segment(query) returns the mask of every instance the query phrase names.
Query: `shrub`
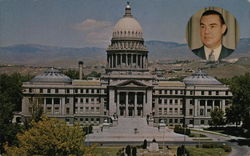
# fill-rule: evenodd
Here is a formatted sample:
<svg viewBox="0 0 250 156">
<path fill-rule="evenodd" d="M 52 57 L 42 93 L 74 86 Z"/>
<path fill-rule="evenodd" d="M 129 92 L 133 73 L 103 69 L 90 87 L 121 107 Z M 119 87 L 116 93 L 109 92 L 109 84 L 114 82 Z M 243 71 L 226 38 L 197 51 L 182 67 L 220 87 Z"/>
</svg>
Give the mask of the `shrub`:
<svg viewBox="0 0 250 156">
<path fill-rule="evenodd" d="M 223 145 L 222 148 L 223 148 L 225 152 L 231 152 L 232 150 L 231 146 L 225 145 Z"/>
<path fill-rule="evenodd" d="M 183 144 L 181 147 L 180 145 L 177 149 L 177 156 L 183 156 L 185 152 L 185 156 L 189 156 L 190 155 L 188 151 L 187 150 Z"/>
<path fill-rule="evenodd" d="M 147 140 L 145 139 L 143 143 L 142 148 L 145 149 L 147 148 Z"/>
<path fill-rule="evenodd" d="M 137 149 L 138 148 L 134 147 L 132 149 L 132 156 L 136 156 L 137 154 Z"/>
<path fill-rule="evenodd" d="M 125 151 L 128 156 L 131 156 L 131 146 L 129 145 L 127 145 Z"/>
<path fill-rule="evenodd" d="M 177 133 L 181 134 L 190 135 L 191 134 L 191 130 L 187 128 L 184 129 L 184 128 L 179 125 L 176 125 L 174 129 L 174 132 Z"/>
</svg>

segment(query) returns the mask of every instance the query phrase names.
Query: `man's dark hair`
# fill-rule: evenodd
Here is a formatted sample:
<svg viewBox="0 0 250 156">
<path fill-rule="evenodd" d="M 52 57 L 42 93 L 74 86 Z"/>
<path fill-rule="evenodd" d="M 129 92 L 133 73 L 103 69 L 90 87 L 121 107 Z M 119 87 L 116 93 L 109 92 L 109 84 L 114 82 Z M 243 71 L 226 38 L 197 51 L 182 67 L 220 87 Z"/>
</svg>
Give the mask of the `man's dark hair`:
<svg viewBox="0 0 250 156">
<path fill-rule="evenodd" d="M 225 24 L 226 25 L 225 21 L 221 13 L 217 11 L 213 10 L 208 10 L 204 12 L 201 17 L 211 15 L 218 15 L 220 19 L 221 24 Z M 223 35 L 226 35 L 227 31 L 227 26 L 226 29 Z"/>
</svg>

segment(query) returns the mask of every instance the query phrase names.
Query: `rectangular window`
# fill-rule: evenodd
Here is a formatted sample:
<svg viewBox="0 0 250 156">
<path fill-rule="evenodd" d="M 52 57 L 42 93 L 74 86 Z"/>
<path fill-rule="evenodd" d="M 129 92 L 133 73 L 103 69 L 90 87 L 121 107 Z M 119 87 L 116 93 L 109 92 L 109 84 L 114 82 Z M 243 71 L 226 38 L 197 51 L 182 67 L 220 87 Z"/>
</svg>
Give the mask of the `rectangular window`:
<svg viewBox="0 0 250 156">
<path fill-rule="evenodd" d="M 189 109 L 189 115 L 193 115 L 193 109 Z"/>
<path fill-rule="evenodd" d="M 60 98 L 54 98 L 54 104 L 60 104 Z"/>
<path fill-rule="evenodd" d="M 219 95 L 219 91 L 216 91 L 216 95 Z"/>
<path fill-rule="evenodd" d="M 47 93 L 51 93 L 51 89 L 47 89 Z"/>
<path fill-rule="evenodd" d="M 178 94 L 178 90 L 175 90 L 175 94 Z"/>
<path fill-rule="evenodd" d="M 212 95 L 212 91 L 209 91 L 209 95 Z"/>
<path fill-rule="evenodd" d="M 175 108 L 175 114 L 179 113 L 178 112 L 178 108 Z"/>
<path fill-rule="evenodd" d="M 189 102 L 190 102 L 190 105 L 193 105 L 193 100 L 191 98 Z"/>
<path fill-rule="evenodd" d="M 55 93 L 58 93 L 59 91 L 59 89 L 55 89 Z"/>
<path fill-rule="evenodd" d="M 83 89 L 80 89 L 80 92 L 83 93 Z"/>
<path fill-rule="evenodd" d="M 40 89 L 40 93 L 43 93 L 43 89 Z"/>
<path fill-rule="evenodd" d="M 201 91 L 201 95 L 204 95 L 204 91 Z"/>
<path fill-rule="evenodd" d="M 175 119 L 175 123 L 178 123 L 178 119 Z"/>
<path fill-rule="evenodd" d="M 86 89 L 86 93 L 89 93 L 89 89 Z"/>
<path fill-rule="evenodd" d="M 70 89 L 66 89 L 66 93 L 70 93 Z"/>
<path fill-rule="evenodd" d="M 166 116 L 167 112 L 167 108 L 164 108 L 164 113 Z"/>
<path fill-rule="evenodd" d="M 172 114 L 173 110 L 173 108 L 169 108 L 169 113 Z"/>
<path fill-rule="evenodd" d="M 52 98 L 46 98 L 46 104 L 52 104 Z"/>
<path fill-rule="evenodd" d="M 160 104 L 162 104 L 162 99 L 160 97 L 158 100 L 159 105 Z"/>
<path fill-rule="evenodd" d="M 70 98 L 65 98 L 65 103 L 68 104 L 70 100 L 68 99 Z"/>
<path fill-rule="evenodd" d="M 205 123 L 204 120 L 201 120 L 201 124 L 204 124 Z"/>
<path fill-rule="evenodd" d="M 66 110 L 66 114 L 69 114 L 70 112 L 70 108 L 67 107 Z"/>
<path fill-rule="evenodd" d="M 200 109 L 200 115 L 203 116 L 204 114 L 204 109 Z"/>
</svg>

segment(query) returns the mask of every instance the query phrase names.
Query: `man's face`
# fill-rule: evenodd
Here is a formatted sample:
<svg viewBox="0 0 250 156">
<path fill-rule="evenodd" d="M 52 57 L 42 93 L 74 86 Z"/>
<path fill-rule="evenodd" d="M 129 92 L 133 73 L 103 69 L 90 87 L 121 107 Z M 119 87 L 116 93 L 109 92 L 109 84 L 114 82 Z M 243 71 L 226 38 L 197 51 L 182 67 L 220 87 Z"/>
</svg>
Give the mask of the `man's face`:
<svg viewBox="0 0 250 156">
<path fill-rule="evenodd" d="M 220 19 L 218 15 L 208 15 L 206 16 L 202 16 L 200 22 L 200 35 L 202 43 L 209 48 L 213 49 L 217 48 L 221 44 L 223 35 L 226 30 L 226 25 L 221 23 Z"/>
</svg>

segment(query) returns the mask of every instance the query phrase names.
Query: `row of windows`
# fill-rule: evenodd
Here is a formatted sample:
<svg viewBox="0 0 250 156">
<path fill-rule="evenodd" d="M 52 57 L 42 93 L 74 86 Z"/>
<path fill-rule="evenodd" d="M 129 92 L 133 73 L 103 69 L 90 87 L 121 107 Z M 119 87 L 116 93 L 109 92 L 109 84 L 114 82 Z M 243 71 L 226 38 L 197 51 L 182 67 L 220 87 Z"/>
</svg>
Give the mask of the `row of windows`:
<svg viewBox="0 0 250 156">
<path fill-rule="evenodd" d="M 159 108 L 159 115 L 175 114 L 178 114 L 178 108 L 168 108 L 170 109 L 166 108 Z M 179 112 L 182 116 L 183 113 L 182 108 L 180 108 L 179 111 Z"/>
<path fill-rule="evenodd" d="M 158 104 L 171 104 L 169 105 L 176 104 L 177 105 L 178 104 L 182 104 L 183 102 L 183 100 L 181 99 L 173 99 L 163 98 L 159 98 L 158 100 Z"/>
<path fill-rule="evenodd" d="M 38 91 L 36 90 L 40 90 L 37 92 L 42 93 L 64 93 L 64 91 L 67 93 L 73 93 L 73 90 L 71 89 L 47 89 L 39 88 L 41 89 L 35 89 L 29 88 L 29 93 L 32 93 Z M 100 89 L 74 89 L 74 93 L 84 93 L 88 94 L 88 93 L 93 94 L 97 93 L 96 94 L 102 93 L 102 90 Z M 104 93 L 106 93 L 106 90 L 104 90 Z"/>
<path fill-rule="evenodd" d="M 153 93 L 156 94 L 160 94 L 173 95 L 181 95 L 185 92 L 182 90 L 153 90 Z"/>
<path fill-rule="evenodd" d="M 165 123 L 173 124 L 176 123 L 174 124 L 179 123 L 183 123 L 183 119 L 160 119 L 160 121 L 163 120 L 165 121 Z M 194 124 L 194 120 L 189 120 L 188 123 L 190 124 Z M 205 120 L 200 120 L 200 124 L 205 124 Z"/>
<path fill-rule="evenodd" d="M 222 93 L 226 92 L 225 93 L 225 95 L 229 95 L 229 92 L 227 91 L 195 91 L 195 95 L 207 95 L 205 96 L 210 95 L 224 95 Z M 187 91 L 187 95 L 194 95 L 194 91 Z"/>
<path fill-rule="evenodd" d="M 83 121 L 88 122 L 90 122 L 88 121 L 93 122 L 98 122 L 101 120 L 98 118 L 76 118 L 76 120 L 78 120 L 82 122 L 85 122 Z M 68 118 L 66 118 L 65 121 L 68 122 L 71 120 Z"/>
</svg>

